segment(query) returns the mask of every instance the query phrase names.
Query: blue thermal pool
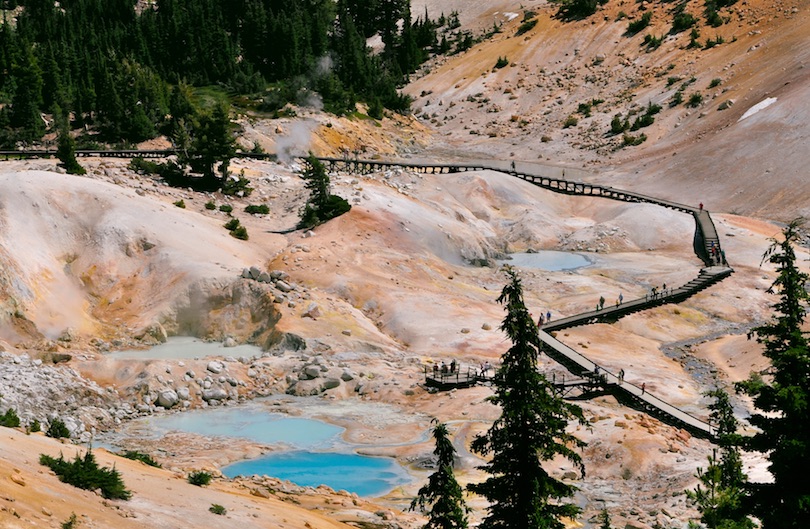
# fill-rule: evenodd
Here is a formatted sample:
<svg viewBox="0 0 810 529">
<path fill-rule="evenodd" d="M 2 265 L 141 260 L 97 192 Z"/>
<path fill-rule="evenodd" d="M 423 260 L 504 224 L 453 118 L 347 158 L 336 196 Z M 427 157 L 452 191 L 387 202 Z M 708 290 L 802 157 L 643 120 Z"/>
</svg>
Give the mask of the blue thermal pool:
<svg viewBox="0 0 810 529">
<path fill-rule="evenodd" d="M 518 253 L 510 254 L 508 259 L 497 261 L 501 264 L 505 264 L 521 268 L 527 268 L 540 269 L 550 271 L 556 271 L 571 270 L 591 265 L 591 261 L 583 255 L 576 253 L 556 251 L 549 250 L 529 253 Z"/>
<path fill-rule="evenodd" d="M 294 451 L 275 453 L 257 459 L 238 462 L 222 469 L 224 474 L 229 477 L 237 476 L 266 475 L 290 481 L 302 486 L 315 486 L 325 484 L 336 490 L 345 490 L 356 493 L 360 496 L 381 496 L 397 486 L 409 482 L 410 479 L 404 470 L 395 460 L 388 458 L 365 456 L 351 453 Z"/>
<path fill-rule="evenodd" d="M 302 486 L 317 486 L 323 483 L 336 490 L 346 490 L 362 496 L 378 496 L 386 493 L 395 487 L 411 480 L 407 473 L 394 459 L 348 453 L 352 448 L 339 437 L 344 429 L 318 420 L 294 417 L 268 411 L 259 405 L 198 410 L 158 417 L 151 417 L 142 421 L 155 437 L 171 431 L 181 431 L 207 436 L 235 437 L 247 439 L 264 444 L 283 444 L 291 450 L 272 453 L 256 459 L 238 462 L 221 469 L 226 476 L 264 474 L 293 482 Z M 337 450 L 332 452 L 313 450 Z"/>
<path fill-rule="evenodd" d="M 206 342 L 193 337 L 170 337 L 167 342 L 144 350 L 127 350 L 111 352 L 104 356 L 112 358 L 127 359 L 182 359 L 203 358 L 209 356 L 256 357 L 262 354 L 261 348 L 245 344 L 232 347 L 224 347 L 220 342 Z"/>
</svg>

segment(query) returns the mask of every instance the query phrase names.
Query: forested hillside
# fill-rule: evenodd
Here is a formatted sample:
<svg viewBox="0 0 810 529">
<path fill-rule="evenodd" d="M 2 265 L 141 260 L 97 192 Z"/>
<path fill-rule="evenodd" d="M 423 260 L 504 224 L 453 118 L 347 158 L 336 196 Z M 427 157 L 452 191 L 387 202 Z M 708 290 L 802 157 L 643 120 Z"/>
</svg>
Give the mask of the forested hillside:
<svg viewBox="0 0 810 529">
<path fill-rule="evenodd" d="M 191 88 L 214 85 L 230 96 L 249 95 L 242 99 L 261 110 L 274 111 L 312 91 L 319 93 L 327 110 L 337 113 L 352 112 L 357 101 L 368 103 L 370 114 L 381 115 L 383 107 L 398 111 L 408 109 L 410 99 L 396 90 L 432 50 L 438 50 L 437 30 L 439 25 L 425 17 L 411 21 L 410 0 L 241 0 L 158 0 L 145 6 L 133 0 L 21 0 L 4 0 L 0 42 L 0 142 L 4 147 L 38 142 L 51 124 L 42 114 L 54 115 L 56 127 L 66 128 L 69 115 L 73 128 L 86 126 L 96 134 L 93 140 L 109 143 L 135 143 L 163 134 L 178 135 L 178 121 L 193 122 L 194 108 Z M 367 46 L 367 37 L 379 34 L 385 47 L 376 54 Z"/>
</svg>

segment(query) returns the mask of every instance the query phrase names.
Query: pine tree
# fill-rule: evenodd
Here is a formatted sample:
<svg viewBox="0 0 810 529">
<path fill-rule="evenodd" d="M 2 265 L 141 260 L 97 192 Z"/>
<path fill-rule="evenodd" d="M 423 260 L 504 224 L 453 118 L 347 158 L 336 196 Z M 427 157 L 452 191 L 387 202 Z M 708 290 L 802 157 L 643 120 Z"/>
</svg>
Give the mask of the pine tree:
<svg viewBox="0 0 810 529">
<path fill-rule="evenodd" d="M 72 174 L 81 175 L 86 174 L 86 170 L 77 162 L 75 155 L 75 141 L 71 135 L 68 127 L 62 127 L 59 133 L 58 140 L 57 157 L 61 162 L 67 173 Z"/>
<path fill-rule="evenodd" d="M 431 505 L 429 520 L 423 529 L 465 529 L 467 525 L 467 518 L 466 514 L 469 510 L 464 502 L 462 489 L 456 480 L 453 472 L 454 456 L 456 451 L 449 437 L 447 425 L 439 422 L 433 429 L 433 436 L 435 440 L 435 446 L 434 453 L 437 457 L 437 470 L 428 478 L 428 483 L 419 489 L 417 497 L 411 502 L 410 511 L 418 508 L 424 510 L 425 506 Z"/>
<path fill-rule="evenodd" d="M 601 510 L 597 518 L 597 519 L 600 524 L 598 529 L 612 529 L 611 523 L 611 519 L 609 513 L 606 508 Z"/>
<path fill-rule="evenodd" d="M 809 296 L 806 287 L 808 275 L 799 271 L 794 247 L 800 240 L 800 219 L 789 224 L 783 231 L 783 240 L 774 240 L 762 259 L 776 266 L 777 277 L 768 293 L 778 293 L 780 299 L 773 305 L 776 315 L 771 321 L 753 329 L 749 336 L 754 336 L 764 347 L 763 355 L 770 360 L 771 366 L 764 377 L 754 374 L 747 380 L 737 384 L 737 389 L 753 398 L 754 405 L 759 412 L 752 414 L 749 422 L 760 430 L 746 442 L 745 448 L 765 454 L 769 462 L 768 468 L 774 482 L 751 484 L 752 514 L 761 519 L 763 529 L 797 529 L 806 527 L 810 514 L 810 422 L 810 353 L 806 337 L 802 330 Z"/>
<path fill-rule="evenodd" d="M 708 459 L 709 464 L 706 469 L 698 468 L 697 473 L 700 484 L 693 490 L 686 490 L 687 497 L 696 505 L 701 515 L 701 521 L 708 529 L 753 529 L 754 525 L 745 512 L 746 495 L 745 488 L 747 477 L 743 471 L 742 462 L 739 447 L 743 438 L 737 433 L 738 422 L 734 415 L 728 394 L 719 388 L 706 394 L 716 399 L 709 407 L 712 411 L 710 418 L 712 423 L 716 425 L 716 439 L 721 451 L 718 459 L 718 449 L 714 449 Z"/>
<path fill-rule="evenodd" d="M 483 455 L 492 455 L 490 462 L 480 468 L 492 475 L 485 482 L 468 486 L 469 490 L 482 495 L 489 500 L 488 515 L 480 525 L 481 529 L 563 529 L 562 517 L 575 517 L 581 510 L 574 504 L 561 502 L 574 494 L 576 488 L 551 477 L 540 464 L 561 455 L 585 473 L 581 457 L 574 449 L 585 447 L 585 443 L 566 431 L 569 421 L 575 419 L 584 424 L 583 411 L 577 406 L 566 402 L 554 392 L 552 385 L 537 369 L 537 359 L 541 346 L 535 323 L 524 304 L 521 281 L 513 270 L 507 267 L 509 280 L 497 301 L 506 307 L 507 314 L 500 327 L 512 341 L 512 347 L 503 355 L 502 366 L 494 377 L 495 393 L 489 400 L 502 407 L 502 413 L 489 430 L 472 441 L 472 450 Z"/>
</svg>

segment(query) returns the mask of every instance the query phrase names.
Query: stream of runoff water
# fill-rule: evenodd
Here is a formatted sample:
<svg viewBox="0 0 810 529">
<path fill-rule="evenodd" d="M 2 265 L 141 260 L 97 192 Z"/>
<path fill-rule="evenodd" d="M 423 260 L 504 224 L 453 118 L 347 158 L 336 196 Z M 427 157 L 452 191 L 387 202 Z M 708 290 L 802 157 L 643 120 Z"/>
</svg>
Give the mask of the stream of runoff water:
<svg viewBox="0 0 810 529">
<path fill-rule="evenodd" d="M 182 336 L 169 337 L 166 342 L 144 350 L 126 350 L 111 352 L 104 355 L 110 358 L 125 359 L 186 359 L 203 358 L 211 356 L 220 356 L 247 357 L 251 358 L 261 356 L 262 351 L 259 347 L 247 344 L 237 345 L 233 347 L 225 347 L 221 342 L 207 342 L 194 337 Z"/>
</svg>

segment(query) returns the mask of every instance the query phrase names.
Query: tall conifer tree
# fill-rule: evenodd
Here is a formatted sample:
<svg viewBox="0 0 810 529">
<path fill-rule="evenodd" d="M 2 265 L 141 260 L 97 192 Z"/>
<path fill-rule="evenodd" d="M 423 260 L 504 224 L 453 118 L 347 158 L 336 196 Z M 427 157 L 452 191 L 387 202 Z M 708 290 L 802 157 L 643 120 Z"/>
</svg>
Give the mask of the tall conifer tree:
<svg viewBox="0 0 810 529">
<path fill-rule="evenodd" d="M 764 347 L 764 354 L 771 362 L 771 367 L 764 377 L 754 374 L 746 381 L 737 384 L 737 389 L 752 397 L 757 411 L 750 418 L 750 423 L 760 430 L 746 443 L 746 448 L 765 454 L 769 462 L 768 469 L 773 477 L 773 483 L 757 483 L 751 485 L 752 513 L 761 520 L 763 529 L 802 529 L 807 527 L 810 514 L 810 411 L 810 353 L 803 328 L 808 298 L 806 287 L 808 275 L 798 269 L 794 247 L 800 240 L 801 220 L 795 220 L 784 229 L 782 240 L 774 240 L 763 258 L 775 266 L 778 276 L 768 292 L 779 294 L 779 300 L 773 305 L 776 315 L 773 320 L 753 329 L 752 334 Z"/>
<path fill-rule="evenodd" d="M 466 514 L 469 510 L 464 502 L 462 489 L 456 480 L 453 470 L 454 458 L 456 451 L 449 437 L 449 433 L 446 424 L 440 423 L 433 428 L 433 435 L 435 442 L 434 453 L 437 457 L 437 469 L 429 478 L 428 483 L 419 489 L 417 497 L 411 502 L 410 509 L 430 507 L 429 520 L 423 529 L 465 529 L 467 525 L 467 518 Z"/>
<path fill-rule="evenodd" d="M 549 475 L 542 466 L 542 462 L 560 456 L 569 460 L 584 474 L 584 466 L 576 449 L 584 447 L 585 443 L 565 430 L 571 419 L 584 423 L 583 411 L 577 406 L 566 402 L 554 392 L 552 385 L 537 369 L 537 359 L 541 346 L 536 325 L 524 304 L 521 281 L 512 268 L 506 268 L 509 281 L 497 300 L 506 306 L 507 314 L 500 327 L 512 341 L 512 347 L 502 356 L 502 365 L 494 377 L 495 393 L 489 400 L 502 407 L 502 414 L 487 432 L 475 438 L 472 444 L 473 451 L 483 455 L 492 455 L 491 460 L 481 468 L 492 476 L 482 483 L 468 486 L 471 491 L 483 495 L 491 502 L 488 515 L 479 527 L 483 529 L 564 529 L 561 517 L 575 517 L 581 510 L 574 504 L 561 502 L 574 494 L 575 488 Z"/>
</svg>

